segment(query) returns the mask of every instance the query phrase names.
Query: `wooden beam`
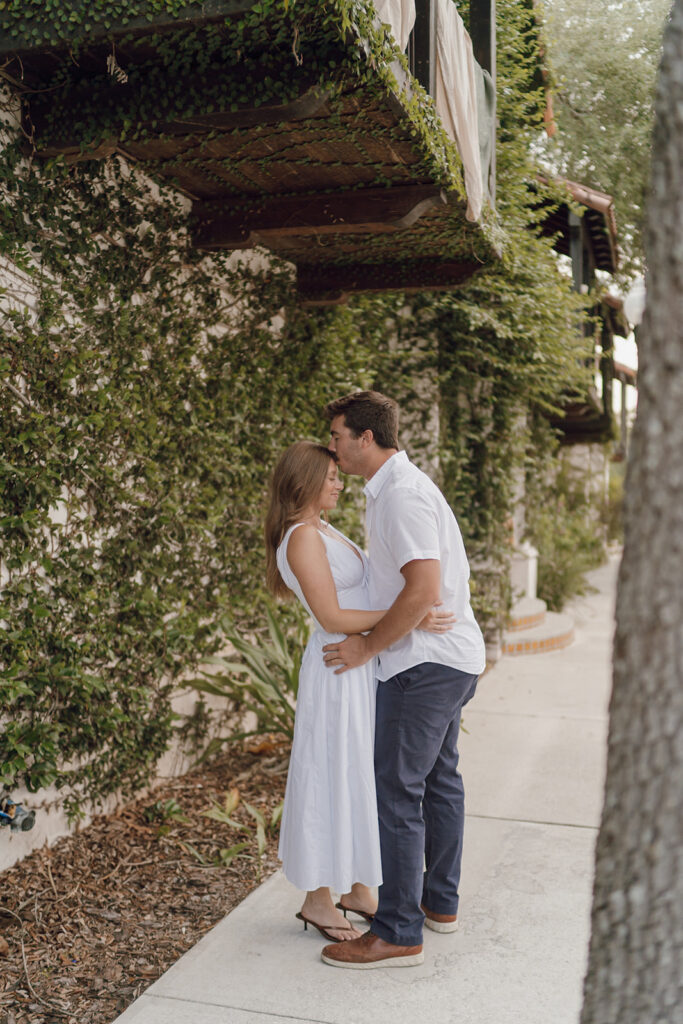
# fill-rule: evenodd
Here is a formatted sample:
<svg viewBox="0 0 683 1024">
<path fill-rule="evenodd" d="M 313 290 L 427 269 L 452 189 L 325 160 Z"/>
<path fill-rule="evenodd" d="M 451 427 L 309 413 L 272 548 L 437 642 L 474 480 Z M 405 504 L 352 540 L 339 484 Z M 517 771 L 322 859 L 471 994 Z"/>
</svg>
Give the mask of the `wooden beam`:
<svg viewBox="0 0 683 1024">
<path fill-rule="evenodd" d="M 414 27 L 409 40 L 409 60 L 411 73 L 432 97 L 435 93 L 436 55 L 436 0 L 416 0 L 416 17 Z"/>
<path fill-rule="evenodd" d="M 496 36 L 496 0 L 470 0 L 470 34 L 472 41 L 474 57 L 480 66 L 491 75 L 494 91 L 496 91 L 496 55 L 497 51 Z M 491 155 L 488 186 L 491 201 L 495 206 L 497 173 L 496 164 L 496 111 L 494 107 L 491 131 Z"/>
<path fill-rule="evenodd" d="M 162 113 L 156 121 L 137 121 L 135 111 L 141 103 L 139 88 L 128 83 L 120 85 L 107 77 L 108 88 L 103 97 L 103 106 L 118 120 L 122 131 L 124 116 L 133 121 L 136 130 L 147 130 L 154 136 L 180 136 L 204 134 L 217 129 L 227 130 L 300 120 L 329 113 L 328 102 L 333 91 L 307 82 L 298 96 L 286 103 L 275 102 L 258 106 L 194 114 L 168 121 L 163 119 Z M 94 154 L 91 149 L 84 157 L 82 142 L 70 126 L 79 123 L 83 101 L 92 94 L 93 82 L 87 78 L 70 89 L 66 100 L 61 101 L 52 94 L 40 94 L 28 99 L 28 108 L 24 118 L 24 126 L 29 135 L 35 137 L 38 156 L 51 157 L 63 154 L 72 159 L 92 159 Z M 63 123 L 70 127 L 61 134 L 55 134 L 48 126 L 57 109 L 63 116 Z M 99 140 L 98 145 L 116 146 L 118 132 L 107 140 Z M 194 88 L 199 95 L 202 85 L 195 82 Z"/>
<path fill-rule="evenodd" d="M 204 0 L 200 3 L 196 0 L 171 13 L 160 10 L 159 5 L 146 4 L 146 9 L 135 17 L 123 16 L 111 19 L 106 10 L 93 10 L 88 12 L 87 20 L 89 24 L 87 35 L 88 46 L 121 37 L 137 37 L 188 28 L 194 25 L 204 25 L 224 22 L 226 18 L 237 17 L 247 12 L 256 5 L 257 0 Z M 31 19 L 31 27 L 36 30 L 36 36 L 42 41 L 37 45 L 28 37 L 18 38 L 11 35 L 9 30 L 12 26 L 11 16 L 0 12 L 0 57 L 24 57 L 32 53 L 56 49 L 69 50 L 69 45 L 56 29 L 54 19 L 48 15 Z M 72 28 L 74 36 L 79 36 L 79 25 L 74 21 Z"/>
<path fill-rule="evenodd" d="M 193 236 L 197 247 L 206 250 L 249 248 L 258 244 L 271 245 L 281 237 L 308 235 L 379 233 L 409 228 L 427 210 L 437 205 L 446 205 L 446 194 L 438 186 L 420 185 L 388 188 L 350 190 L 329 194 L 279 197 L 265 196 L 256 201 L 232 209 L 229 201 L 210 203 L 194 203 L 193 212 L 200 222 Z"/>
<path fill-rule="evenodd" d="M 472 41 L 474 57 L 482 68 L 491 74 L 495 85 L 496 63 L 496 0 L 470 0 L 470 27 L 469 31 Z"/>
<path fill-rule="evenodd" d="M 581 292 L 585 277 L 584 258 L 585 254 L 583 232 L 582 218 L 573 211 L 569 210 L 568 220 L 569 228 L 569 251 L 572 268 L 573 289 L 577 292 Z"/>
<path fill-rule="evenodd" d="M 403 263 L 398 262 L 373 265 L 361 264 L 345 266 L 331 266 L 299 265 L 297 277 L 298 291 L 305 305 L 329 305 L 342 303 L 351 293 L 364 292 L 381 292 L 393 290 L 413 292 L 450 289 L 466 281 L 484 265 L 475 260 L 450 261 L 422 260 Z"/>
</svg>

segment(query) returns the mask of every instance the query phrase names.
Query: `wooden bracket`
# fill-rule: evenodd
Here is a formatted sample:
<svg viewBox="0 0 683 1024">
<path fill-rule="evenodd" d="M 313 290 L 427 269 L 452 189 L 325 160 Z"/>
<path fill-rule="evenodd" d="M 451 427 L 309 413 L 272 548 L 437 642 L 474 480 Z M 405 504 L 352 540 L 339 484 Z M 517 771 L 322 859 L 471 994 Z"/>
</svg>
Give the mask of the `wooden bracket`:
<svg viewBox="0 0 683 1024">
<path fill-rule="evenodd" d="M 380 233 L 409 228 L 429 208 L 447 203 L 446 193 L 436 185 L 417 185 L 388 188 L 348 190 L 336 193 L 279 197 L 269 196 L 231 209 L 227 200 L 217 203 L 195 203 L 193 211 L 199 222 L 194 235 L 195 244 L 203 250 L 214 250 L 248 248 L 260 244 L 270 245 L 279 238 L 298 235 Z"/>
</svg>

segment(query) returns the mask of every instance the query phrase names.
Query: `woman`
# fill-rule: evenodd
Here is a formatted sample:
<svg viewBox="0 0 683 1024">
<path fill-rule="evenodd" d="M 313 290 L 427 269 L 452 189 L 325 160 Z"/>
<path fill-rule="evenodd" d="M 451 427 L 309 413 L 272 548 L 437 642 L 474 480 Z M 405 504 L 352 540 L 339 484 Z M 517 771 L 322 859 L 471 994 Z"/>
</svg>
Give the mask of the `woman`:
<svg viewBox="0 0 683 1024">
<path fill-rule="evenodd" d="M 377 902 L 370 888 L 382 883 L 373 762 L 375 706 L 374 665 L 370 663 L 338 676 L 324 665 L 322 646 L 347 634 L 372 629 L 386 612 L 368 610 L 367 561 L 361 550 L 320 516 L 335 507 L 342 488 L 334 455 L 322 445 L 300 440 L 285 451 L 274 469 L 266 525 L 267 584 L 278 598 L 296 595 L 315 621 L 315 629 L 306 647 L 301 667 L 293 743 L 282 818 L 279 852 L 286 878 L 307 893 L 298 918 L 318 929 L 330 941 L 356 938 L 360 934 L 344 917 L 348 909 L 371 921 Z M 439 633 L 447 629 L 452 616 L 432 611 L 419 626 Z M 343 895 L 336 907 L 330 889 Z"/>
</svg>

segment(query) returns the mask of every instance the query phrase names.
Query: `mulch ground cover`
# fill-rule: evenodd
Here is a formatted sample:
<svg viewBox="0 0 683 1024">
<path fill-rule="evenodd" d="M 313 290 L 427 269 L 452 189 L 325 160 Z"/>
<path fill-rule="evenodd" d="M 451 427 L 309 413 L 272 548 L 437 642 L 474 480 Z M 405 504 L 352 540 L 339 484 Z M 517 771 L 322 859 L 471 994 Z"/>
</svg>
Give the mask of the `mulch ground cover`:
<svg viewBox="0 0 683 1024">
<path fill-rule="evenodd" d="M 287 749 L 266 743 L 249 751 L 234 746 L 225 755 L 183 777 L 167 781 L 140 800 L 35 853 L 1 875 L 2 901 L 0 908 L 0 1021 L 4 1024 L 108 1024 L 277 867 L 277 825 L 270 822 L 284 796 Z"/>
</svg>

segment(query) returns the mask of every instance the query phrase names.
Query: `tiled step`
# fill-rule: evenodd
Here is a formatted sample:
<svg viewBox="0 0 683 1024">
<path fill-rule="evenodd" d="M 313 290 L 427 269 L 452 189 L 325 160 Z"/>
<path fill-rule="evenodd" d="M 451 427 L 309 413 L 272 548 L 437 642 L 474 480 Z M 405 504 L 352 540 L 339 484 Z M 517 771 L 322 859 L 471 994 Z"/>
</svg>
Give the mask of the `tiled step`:
<svg viewBox="0 0 683 1024">
<path fill-rule="evenodd" d="M 510 622 L 507 632 L 514 632 L 533 628 L 541 624 L 544 620 L 547 608 L 546 602 L 537 598 L 533 598 L 525 597 L 516 602 L 511 611 Z"/>
<path fill-rule="evenodd" d="M 535 627 L 506 633 L 503 639 L 502 650 L 503 655 L 517 655 L 543 653 L 560 649 L 570 645 L 574 638 L 574 622 L 570 615 L 550 612 L 545 612 L 544 621 Z"/>
</svg>

